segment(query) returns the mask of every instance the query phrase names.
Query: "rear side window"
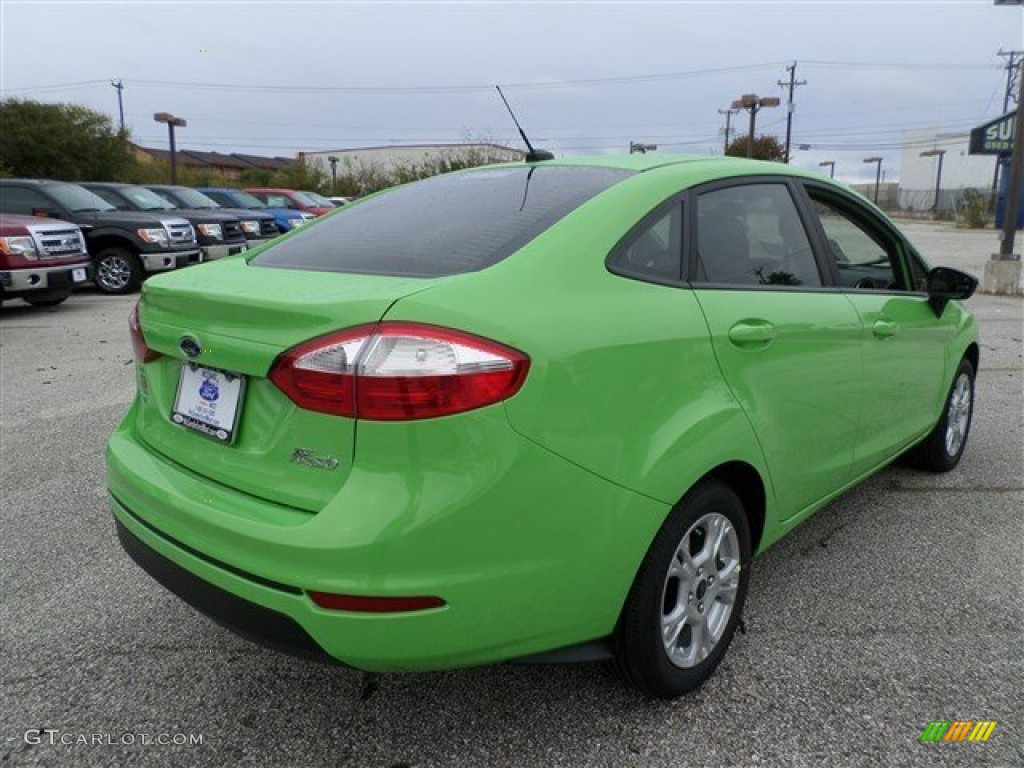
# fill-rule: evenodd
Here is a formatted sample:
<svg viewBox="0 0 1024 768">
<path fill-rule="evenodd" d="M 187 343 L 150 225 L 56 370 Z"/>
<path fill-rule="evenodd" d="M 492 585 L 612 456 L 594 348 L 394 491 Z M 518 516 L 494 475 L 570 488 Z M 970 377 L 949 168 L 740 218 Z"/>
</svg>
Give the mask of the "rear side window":
<svg viewBox="0 0 1024 768">
<path fill-rule="evenodd" d="M 35 190 L 22 187 L 5 185 L 0 188 L 0 212 L 13 214 L 32 215 L 35 210 L 44 209 L 52 210 L 56 207 L 44 196 Z"/>
<path fill-rule="evenodd" d="M 681 279 L 682 227 L 682 203 L 677 200 L 666 206 L 662 206 L 649 216 L 630 232 L 609 256 L 607 266 L 614 273 L 642 280 L 661 283 L 669 282 L 678 283 Z"/>
<path fill-rule="evenodd" d="M 506 258 L 583 203 L 633 173 L 625 170 L 588 167 L 543 166 L 521 166 L 457 172 L 420 181 L 353 205 L 253 258 L 251 265 L 323 271 L 418 277 L 439 277 L 484 269 Z"/>
</svg>

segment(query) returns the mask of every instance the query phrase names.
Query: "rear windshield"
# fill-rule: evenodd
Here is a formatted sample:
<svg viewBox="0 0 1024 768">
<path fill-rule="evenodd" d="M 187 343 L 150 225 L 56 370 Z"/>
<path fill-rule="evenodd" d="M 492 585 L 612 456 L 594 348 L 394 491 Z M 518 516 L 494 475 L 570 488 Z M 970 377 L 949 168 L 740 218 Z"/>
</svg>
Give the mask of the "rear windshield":
<svg viewBox="0 0 1024 768">
<path fill-rule="evenodd" d="M 519 166 L 457 172 L 430 178 L 345 207 L 250 260 L 252 265 L 322 271 L 418 277 L 439 277 L 484 269 L 509 256 L 583 203 L 633 173 L 625 170 L 591 167 Z"/>
</svg>

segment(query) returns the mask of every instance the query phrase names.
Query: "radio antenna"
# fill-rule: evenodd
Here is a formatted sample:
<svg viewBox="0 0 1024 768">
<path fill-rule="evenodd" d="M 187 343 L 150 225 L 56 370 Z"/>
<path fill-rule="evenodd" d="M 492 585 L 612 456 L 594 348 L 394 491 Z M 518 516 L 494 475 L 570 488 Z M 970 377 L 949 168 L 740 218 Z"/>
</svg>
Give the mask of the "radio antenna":
<svg viewBox="0 0 1024 768">
<path fill-rule="evenodd" d="M 555 159 L 551 152 L 544 150 L 535 150 L 516 117 L 509 103 L 501 90 L 500 86 L 496 85 L 496 89 L 505 105 L 529 151 L 524 158 L 529 163 Z"/>
</svg>

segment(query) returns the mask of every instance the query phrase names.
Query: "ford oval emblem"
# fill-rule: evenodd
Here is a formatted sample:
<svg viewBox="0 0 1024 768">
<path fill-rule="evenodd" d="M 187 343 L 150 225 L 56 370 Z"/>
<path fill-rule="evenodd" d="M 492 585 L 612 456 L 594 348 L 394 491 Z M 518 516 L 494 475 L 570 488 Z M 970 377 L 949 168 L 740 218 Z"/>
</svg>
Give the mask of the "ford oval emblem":
<svg viewBox="0 0 1024 768">
<path fill-rule="evenodd" d="M 193 336 L 184 336 L 181 340 L 179 346 L 183 353 L 190 359 L 194 359 L 200 356 L 202 350 L 198 341 Z"/>
</svg>

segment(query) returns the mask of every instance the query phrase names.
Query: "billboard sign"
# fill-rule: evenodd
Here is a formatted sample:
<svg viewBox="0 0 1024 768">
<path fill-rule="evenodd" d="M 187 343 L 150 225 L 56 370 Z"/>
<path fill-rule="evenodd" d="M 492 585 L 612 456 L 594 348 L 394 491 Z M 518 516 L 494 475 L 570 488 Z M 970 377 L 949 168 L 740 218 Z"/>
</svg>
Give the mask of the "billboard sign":
<svg viewBox="0 0 1024 768">
<path fill-rule="evenodd" d="M 1013 147 L 1014 122 L 1016 110 L 987 123 L 972 129 L 970 136 L 969 155 L 1011 155 Z"/>
</svg>

